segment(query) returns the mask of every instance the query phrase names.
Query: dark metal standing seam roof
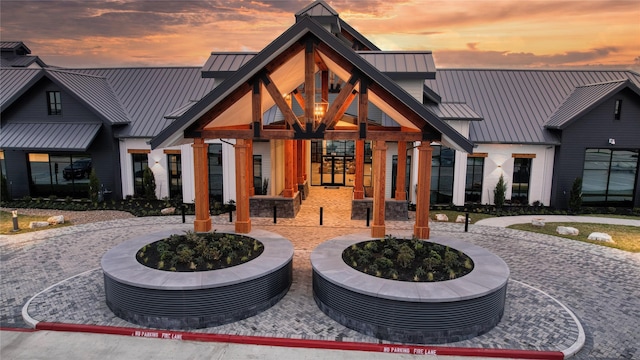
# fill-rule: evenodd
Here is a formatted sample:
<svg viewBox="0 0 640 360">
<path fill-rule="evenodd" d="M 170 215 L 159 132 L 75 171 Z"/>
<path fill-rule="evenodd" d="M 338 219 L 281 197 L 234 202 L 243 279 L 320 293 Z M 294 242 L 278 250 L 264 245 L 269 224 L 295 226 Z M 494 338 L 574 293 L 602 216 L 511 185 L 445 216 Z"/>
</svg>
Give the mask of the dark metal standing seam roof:
<svg viewBox="0 0 640 360">
<path fill-rule="evenodd" d="M 254 57 L 258 53 L 250 52 L 245 53 L 227 52 L 219 52 L 221 53 L 212 52 L 202 69 L 202 77 L 213 78 L 223 76 L 225 77 L 236 71 Z"/>
<path fill-rule="evenodd" d="M 69 89 L 70 93 L 75 96 L 88 105 L 102 117 L 104 121 L 113 125 L 120 124 L 126 124 L 130 122 L 130 118 L 125 111 L 105 78 L 101 77 L 68 71 L 56 70 L 45 70 L 46 74 L 61 85 Z"/>
<path fill-rule="evenodd" d="M 636 87 L 628 80 L 622 81 L 615 81 L 576 87 L 566 99 L 562 105 L 553 113 L 545 126 L 554 129 L 563 129 L 573 121 L 598 105 L 605 99 L 626 87 L 631 87 L 640 96 L 640 90 Z"/>
<path fill-rule="evenodd" d="M 182 137 L 184 129 L 194 121 L 202 113 L 209 109 L 222 99 L 226 94 L 260 70 L 277 54 L 289 47 L 291 43 L 305 35 L 311 33 L 347 60 L 366 76 L 370 78 L 382 88 L 389 92 L 410 109 L 426 121 L 424 125 L 428 124 L 448 138 L 467 152 L 472 152 L 473 144 L 430 111 L 393 81 L 381 73 L 372 65 L 327 31 L 310 17 L 305 16 L 281 35 L 241 68 L 217 87 L 191 108 L 182 116 L 171 124 L 152 140 L 151 144 L 153 148 L 159 147 L 176 134 Z"/>
<path fill-rule="evenodd" d="M 85 151 L 90 146 L 102 125 L 101 123 L 11 123 L 3 126 L 0 135 L 0 144 L 3 149 L 7 149 L 18 148 L 24 150 L 57 151 L 63 150 L 74 151 Z"/>
<path fill-rule="evenodd" d="M 0 110 L 3 111 L 10 105 L 32 85 L 40 79 L 44 74 L 43 70 L 39 69 L 24 69 L 2 68 L 0 71 Z"/>
<path fill-rule="evenodd" d="M 31 50 L 21 41 L 0 41 L 0 49 L 5 50 L 15 50 L 18 48 L 23 48 L 26 54 L 30 54 Z"/>
<path fill-rule="evenodd" d="M 433 79 L 436 75 L 436 69 L 432 53 L 429 51 L 418 52 L 414 51 L 357 51 L 359 55 L 374 66 L 381 72 L 386 74 L 395 79 L 400 78 L 419 79 L 422 75 L 424 79 Z M 400 76 L 397 74 L 404 74 L 404 76 Z"/>
<path fill-rule="evenodd" d="M 151 138 L 159 133 L 173 122 L 173 118 L 165 118 L 165 115 L 169 114 L 193 100 L 198 100 L 214 88 L 214 79 L 202 79 L 199 67 L 178 67 L 174 68 L 113 68 L 91 69 L 76 69 L 72 71 L 106 78 L 113 91 L 130 117 L 131 123 L 119 133 L 117 137 Z"/>
<path fill-rule="evenodd" d="M 640 75 L 630 71 L 587 71 L 511 70 L 444 69 L 439 69 L 435 80 L 426 80 L 425 84 L 439 94 L 443 102 L 457 102 L 466 103 L 477 113 L 483 117 L 484 121 L 472 122 L 470 126 L 470 140 L 480 143 L 560 144 L 558 137 L 543 126 L 576 87 L 596 83 L 628 79 L 636 85 L 640 84 Z"/>
</svg>

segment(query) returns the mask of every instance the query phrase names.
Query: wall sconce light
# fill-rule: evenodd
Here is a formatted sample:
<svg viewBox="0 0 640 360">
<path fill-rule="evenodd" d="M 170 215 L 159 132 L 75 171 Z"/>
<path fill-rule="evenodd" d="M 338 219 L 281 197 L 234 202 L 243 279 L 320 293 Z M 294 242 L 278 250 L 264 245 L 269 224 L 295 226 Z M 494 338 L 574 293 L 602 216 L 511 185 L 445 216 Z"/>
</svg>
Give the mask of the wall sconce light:
<svg viewBox="0 0 640 360">
<path fill-rule="evenodd" d="M 611 145 L 615 145 L 615 139 L 613 138 L 609 138 L 608 141 L 609 144 Z"/>
</svg>

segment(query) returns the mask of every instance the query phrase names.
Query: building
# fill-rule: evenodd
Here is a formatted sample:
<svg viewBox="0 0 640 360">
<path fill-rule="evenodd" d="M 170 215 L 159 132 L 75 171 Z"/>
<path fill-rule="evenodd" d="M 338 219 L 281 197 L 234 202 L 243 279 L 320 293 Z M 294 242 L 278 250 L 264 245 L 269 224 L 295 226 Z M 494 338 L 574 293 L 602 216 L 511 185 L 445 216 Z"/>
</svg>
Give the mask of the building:
<svg viewBox="0 0 640 360">
<path fill-rule="evenodd" d="M 101 182 L 117 199 L 142 193 L 142 170 L 148 166 L 156 177 L 158 197 L 181 197 L 186 203 L 195 201 L 199 174 L 206 173 L 210 204 L 238 201 L 236 139 L 249 139 L 246 167 L 251 216 L 264 216 L 260 209 L 271 208 L 274 201 L 302 198 L 316 186 L 354 186 L 354 208 L 371 206 L 377 174 L 384 174 L 383 187 L 387 219 L 397 213 L 392 203 L 417 203 L 420 143 L 431 143 L 430 192 L 427 196 L 432 204 L 491 204 L 497 179 L 503 175 L 508 185 L 507 199 L 516 204 L 541 204 L 564 208 L 568 203 L 569 190 L 575 178 L 583 178 L 584 205 L 639 207 L 640 99 L 640 74 L 630 71 L 613 71 L 436 69 L 431 52 L 391 52 L 381 50 L 345 22 L 323 1 L 316 1 L 295 14 L 296 23 L 259 53 L 213 53 L 202 68 L 143 68 L 63 69 L 46 65 L 21 42 L 2 42 L 0 160 L 13 198 L 29 196 L 88 197 L 88 171 L 94 168 Z M 386 140 L 383 170 L 375 171 L 375 141 Z M 311 38 L 315 56 L 313 68 L 305 67 L 305 38 Z M 196 138 L 203 146 L 199 152 L 191 148 Z M 290 216 L 295 216 L 295 200 L 290 200 Z M 311 91 L 305 91 L 305 84 L 319 84 Z M 291 150 L 296 157 L 286 158 Z"/>
</svg>

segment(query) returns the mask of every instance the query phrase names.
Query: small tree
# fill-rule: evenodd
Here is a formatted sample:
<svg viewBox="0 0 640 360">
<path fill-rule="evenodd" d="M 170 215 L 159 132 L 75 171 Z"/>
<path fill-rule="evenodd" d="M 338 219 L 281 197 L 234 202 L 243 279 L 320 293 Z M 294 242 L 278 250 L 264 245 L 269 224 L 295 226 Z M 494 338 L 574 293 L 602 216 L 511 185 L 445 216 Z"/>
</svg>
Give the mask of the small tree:
<svg viewBox="0 0 640 360">
<path fill-rule="evenodd" d="M 573 213 L 578 213 L 582 205 L 582 178 L 579 177 L 574 180 L 570 193 L 569 204 L 569 210 Z"/>
<path fill-rule="evenodd" d="M 156 186 L 155 179 L 154 175 L 152 171 L 149 167 L 145 167 L 143 174 L 143 183 L 144 195 L 145 199 L 150 200 L 157 200 L 156 193 Z"/>
<path fill-rule="evenodd" d="M 506 183 L 504 179 L 503 175 L 501 175 L 496 186 L 494 190 L 494 204 L 495 204 L 497 208 L 502 208 L 505 202 L 507 187 Z"/>
<path fill-rule="evenodd" d="M 100 182 L 95 171 L 95 169 L 92 169 L 89 176 L 89 199 L 90 199 L 92 203 L 97 203 L 99 200 L 100 186 Z"/>
</svg>

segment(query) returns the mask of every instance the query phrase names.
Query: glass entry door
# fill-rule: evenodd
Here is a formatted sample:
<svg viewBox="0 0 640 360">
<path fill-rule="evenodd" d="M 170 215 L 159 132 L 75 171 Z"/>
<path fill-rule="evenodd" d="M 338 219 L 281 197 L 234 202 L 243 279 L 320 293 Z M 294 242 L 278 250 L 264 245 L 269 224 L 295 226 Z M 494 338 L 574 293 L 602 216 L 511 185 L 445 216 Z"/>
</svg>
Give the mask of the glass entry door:
<svg viewBox="0 0 640 360">
<path fill-rule="evenodd" d="M 324 155 L 322 159 L 321 173 L 322 185 L 335 186 L 345 186 L 345 181 L 349 166 L 353 161 L 353 156 L 348 156 Z"/>
</svg>

